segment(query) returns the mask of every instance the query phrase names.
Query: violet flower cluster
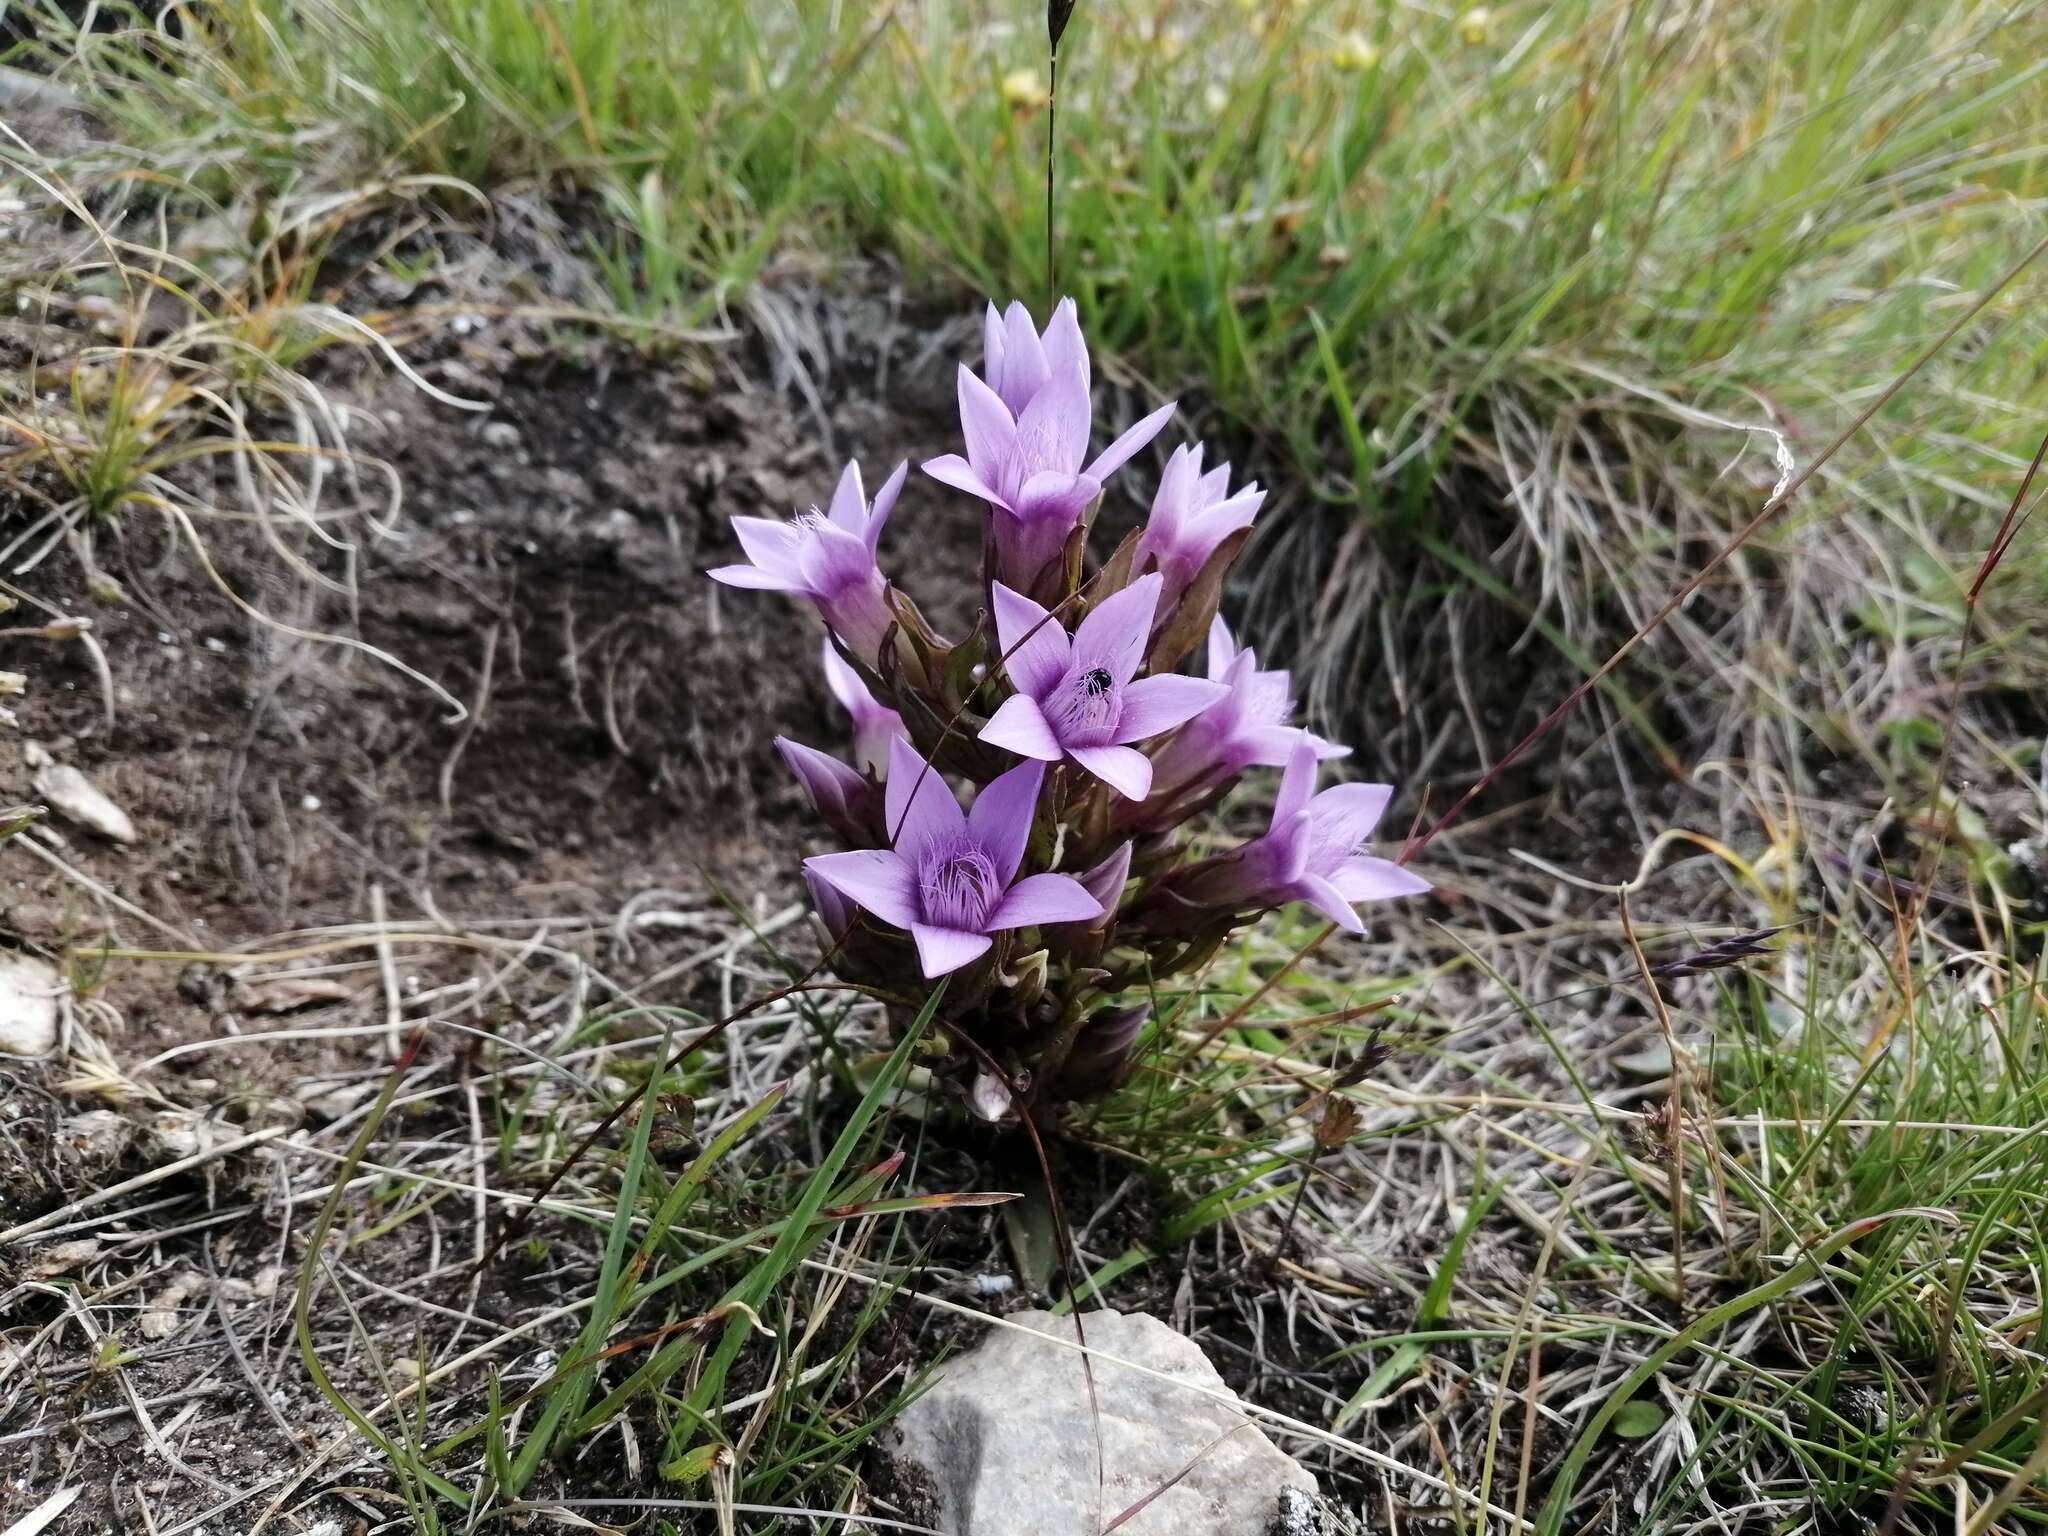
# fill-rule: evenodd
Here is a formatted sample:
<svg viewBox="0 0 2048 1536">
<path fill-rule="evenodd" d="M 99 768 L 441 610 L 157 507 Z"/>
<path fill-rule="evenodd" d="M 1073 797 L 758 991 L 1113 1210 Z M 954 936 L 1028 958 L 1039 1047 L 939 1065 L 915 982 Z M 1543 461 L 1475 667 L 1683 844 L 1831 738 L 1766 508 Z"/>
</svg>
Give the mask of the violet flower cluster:
<svg viewBox="0 0 2048 1536">
<path fill-rule="evenodd" d="M 879 566 L 879 539 L 907 476 L 900 464 L 869 501 L 858 465 L 847 464 L 828 506 L 787 521 L 736 517 L 734 530 L 749 562 L 712 569 L 715 581 L 802 597 L 825 621 L 824 680 L 850 720 L 850 760 L 782 738 L 776 746 L 843 850 L 807 859 L 803 872 L 842 975 L 910 1001 L 945 976 L 944 1016 L 973 1047 L 954 1056 L 977 1082 L 967 1101 L 991 1118 L 1013 1112 L 1007 1092 L 991 1093 L 991 1061 L 1041 1105 L 1104 1091 L 1127 1075 L 1148 1015 L 1127 996 L 1201 965 L 1259 913 L 1301 901 L 1352 932 L 1364 931 L 1357 905 L 1427 891 L 1427 881 L 1365 849 L 1392 796 L 1389 786 L 1343 782 L 1317 791 L 1320 764 L 1348 753 L 1293 723 L 1290 678 L 1238 644 L 1216 609 L 1265 494 L 1255 484 L 1232 490 L 1228 463 L 1204 470 L 1200 444 L 1174 449 L 1144 526 L 1091 569 L 1089 527 L 1108 480 L 1165 429 L 1175 407 L 1161 406 L 1091 459 L 1090 361 L 1072 300 L 1062 300 L 1042 333 L 1020 303 L 986 315 L 983 373 L 958 369 L 963 452 L 929 460 L 925 473 L 986 507 L 980 618 L 965 637 L 943 638 Z M 1187 833 L 1251 769 L 1281 770 L 1266 833 L 1218 852 Z M 1177 670 L 1206 641 L 1205 677 Z"/>
</svg>

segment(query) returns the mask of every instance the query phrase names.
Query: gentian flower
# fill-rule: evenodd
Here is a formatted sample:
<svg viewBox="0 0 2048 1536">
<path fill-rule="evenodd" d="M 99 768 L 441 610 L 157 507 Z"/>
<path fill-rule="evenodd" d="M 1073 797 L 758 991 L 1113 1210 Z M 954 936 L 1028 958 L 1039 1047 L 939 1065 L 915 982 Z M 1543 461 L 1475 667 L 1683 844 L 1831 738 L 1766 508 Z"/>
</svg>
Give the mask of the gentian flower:
<svg viewBox="0 0 2048 1536">
<path fill-rule="evenodd" d="M 1002 704 L 979 733 L 980 739 L 1043 762 L 1069 757 L 1128 799 L 1141 802 L 1150 793 L 1153 763 L 1128 744 L 1167 732 L 1227 696 L 1224 684 L 1171 674 L 1132 681 L 1146 648 L 1163 579 L 1156 571 L 1102 601 L 1086 615 L 1071 638 L 1044 607 L 998 583 L 993 588 L 993 610 L 998 637 L 1016 693 Z"/>
<path fill-rule="evenodd" d="M 805 861 L 805 869 L 887 925 L 907 930 L 915 942 L 924 976 L 933 979 L 973 962 L 990 948 L 994 932 L 1036 925 L 1090 920 L 1102 915 L 1103 906 L 1069 875 L 1039 874 L 1017 879 L 1044 772 L 1042 763 L 1025 763 L 988 783 L 964 817 L 944 779 L 902 737 L 891 739 L 885 813 L 895 847 L 817 855 Z"/>
<path fill-rule="evenodd" d="M 1391 785 L 1342 783 L 1316 794 L 1317 755 L 1312 741 L 1300 740 L 1286 764 L 1268 832 L 1195 874 L 1182 893 L 1197 904 L 1236 907 L 1275 907 L 1303 900 L 1349 932 L 1364 932 L 1353 903 L 1418 894 L 1431 890 L 1429 883 L 1392 861 L 1360 854 L 1359 849 L 1377 825 L 1392 795 Z"/>
<path fill-rule="evenodd" d="M 883 704 L 875 697 L 855 670 L 844 660 L 828 638 L 823 644 L 822 659 L 827 686 L 852 719 L 855 761 L 878 778 L 886 778 L 889 740 L 905 733 L 899 712 Z"/>
<path fill-rule="evenodd" d="M 1286 766 L 1296 745 L 1306 738 L 1320 761 L 1348 756 L 1351 748 L 1336 745 L 1288 723 L 1292 711 L 1291 680 L 1286 669 L 1259 671 L 1255 649 L 1237 647 L 1227 623 L 1219 616 L 1212 621 L 1208 635 L 1207 664 L 1209 678 L 1226 686 L 1227 695 L 1184 725 L 1154 757 L 1155 782 L 1162 791 L 1196 785 L 1214 787 L 1251 765 Z"/>
<path fill-rule="evenodd" d="M 1092 428 L 1089 360 L 1072 299 L 1064 299 L 1041 337 L 1021 303 L 1014 303 L 1000 320 L 991 304 L 985 324 L 985 381 L 960 364 L 957 385 L 966 456 L 947 454 L 924 463 L 926 474 L 995 506 L 996 576 L 1027 587 L 1056 555 L 1085 508 L 1100 494 L 1104 481 L 1161 431 L 1175 408 L 1171 402 L 1140 421 L 1083 468 Z"/>
<path fill-rule="evenodd" d="M 906 478 L 908 463 L 900 464 L 869 504 L 865 499 L 858 463 L 847 463 L 826 513 L 815 508 L 791 522 L 744 516 L 732 518 L 733 529 L 751 563 L 716 567 L 706 574 L 729 586 L 784 592 L 807 597 L 854 654 L 869 662 L 878 658 L 882 641 L 895 619 L 887 600 L 887 585 L 875 561 L 879 537 Z"/>
<path fill-rule="evenodd" d="M 818 815 L 843 836 L 862 842 L 873 840 L 879 829 L 876 786 L 861 773 L 834 757 L 779 735 L 774 741 L 775 748 L 804 789 Z"/>
<path fill-rule="evenodd" d="M 852 925 L 856 908 L 833 887 L 818 877 L 814 871 L 804 868 L 801 873 L 815 909 L 828 934 L 835 943 L 843 939 Z"/>
<path fill-rule="evenodd" d="M 1193 582 L 1226 537 L 1253 522 L 1266 493 L 1254 482 L 1232 495 L 1228 493 L 1229 463 L 1222 464 L 1204 475 L 1201 467 L 1204 449 L 1200 444 L 1178 447 L 1169 458 L 1136 552 L 1136 569 L 1143 569 L 1149 557 L 1167 578 L 1165 600 L 1171 604 Z"/>
</svg>

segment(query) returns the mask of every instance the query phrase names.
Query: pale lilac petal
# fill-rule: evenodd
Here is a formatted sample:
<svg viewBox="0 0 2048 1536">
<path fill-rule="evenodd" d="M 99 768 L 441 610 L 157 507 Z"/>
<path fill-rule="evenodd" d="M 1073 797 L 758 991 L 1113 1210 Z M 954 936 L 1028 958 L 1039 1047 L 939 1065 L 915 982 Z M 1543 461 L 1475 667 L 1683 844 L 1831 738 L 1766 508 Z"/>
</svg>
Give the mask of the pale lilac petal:
<svg viewBox="0 0 2048 1536">
<path fill-rule="evenodd" d="M 1187 514 L 1197 504 L 1194 497 L 1196 483 L 1199 478 L 1200 446 L 1184 445 L 1174 449 L 1163 472 L 1153 501 L 1144 535 L 1145 546 L 1156 551 L 1174 545 L 1181 535 Z"/>
<path fill-rule="evenodd" d="M 1005 366 L 1004 328 L 1002 316 L 991 301 L 986 307 L 983 323 L 984 345 L 984 378 L 1000 393 L 1000 386 L 997 381 L 1003 377 Z"/>
<path fill-rule="evenodd" d="M 948 974 L 976 960 L 991 947 L 992 941 L 987 935 L 937 927 L 918 922 L 909 926 L 916 945 L 924 978 L 929 980 Z"/>
<path fill-rule="evenodd" d="M 908 928 L 919 920 L 914 873 L 910 864 L 891 850 L 853 850 L 810 857 L 804 863 L 805 870 L 884 922 L 899 928 Z"/>
<path fill-rule="evenodd" d="M 885 790 L 886 830 L 893 846 L 910 859 L 934 840 L 956 836 L 965 831 L 965 819 L 944 777 L 931 767 L 912 744 L 900 736 L 890 741 L 890 767 Z"/>
<path fill-rule="evenodd" d="M 1195 487 L 1199 504 L 1208 504 L 1221 500 L 1227 493 L 1230 464 L 1227 460 L 1207 472 L 1199 475 Z M 1197 445 L 1197 468 L 1199 468 L 1200 445 Z"/>
<path fill-rule="evenodd" d="M 1239 653 L 1228 625 L 1220 614 L 1213 618 L 1208 634 L 1207 649 L 1207 665 L 1209 678 L 1218 681 L 1235 681 L 1227 676 Z"/>
<path fill-rule="evenodd" d="M 1247 764 L 1284 767 L 1290 762 L 1295 750 L 1305 738 L 1313 742 L 1317 740 L 1298 728 L 1281 726 L 1246 730 L 1234 738 L 1234 744 Z M 1328 755 L 1319 746 L 1316 755 L 1319 761 Z"/>
<path fill-rule="evenodd" d="M 992 374 L 988 381 L 1014 414 L 1021 414 L 1027 404 L 1043 387 L 1051 375 L 1038 331 L 1028 311 L 1021 302 L 1012 302 L 1005 315 L 1000 379 Z"/>
<path fill-rule="evenodd" d="M 907 460 L 900 462 L 876 494 L 871 507 L 867 512 L 864 539 L 871 556 L 876 552 L 881 533 L 906 481 L 909 466 Z"/>
<path fill-rule="evenodd" d="M 1083 767 L 1126 798 L 1136 802 L 1142 802 L 1150 792 L 1153 771 L 1150 759 L 1128 746 L 1110 745 L 1106 746 L 1068 748 L 1068 754 Z"/>
<path fill-rule="evenodd" d="M 1387 860 L 1369 856 L 1356 856 L 1345 861 L 1329 878 L 1332 885 L 1349 903 L 1382 900 L 1426 893 L 1433 888 L 1429 882 L 1402 866 Z"/>
<path fill-rule="evenodd" d="M 1128 683 L 1137 669 L 1148 642 L 1163 578 L 1156 572 L 1147 575 L 1101 602 L 1089 612 L 1075 631 L 1071 656 L 1074 667 L 1107 669 L 1119 686 Z"/>
<path fill-rule="evenodd" d="M 1006 771 L 981 790 L 968 814 L 968 831 L 990 859 L 999 883 L 1006 886 L 1014 878 L 1029 838 L 1044 771 L 1043 762 L 1032 761 Z"/>
<path fill-rule="evenodd" d="M 732 529 L 748 559 L 761 568 L 794 580 L 797 574 L 797 557 L 802 540 L 790 524 L 770 519 L 746 516 L 737 516 L 731 519 Z"/>
<path fill-rule="evenodd" d="M 1128 683 L 1121 691 L 1121 710 L 1114 740 L 1121 744 L 1144 740 L 1170 730 L 1229 697 L 1229 687 L 1219 683 L 1177 675 L 1163 675 Z"/>
<path fill-rule="evenodd" d="M 1314 797 L 1308 810 L 1316 827 L 1318 840 L 1327 846 L 1342 847 L 1347 853 L 1357 849 L 1379 824 L 1393 793 L 1392 786 L 1383 784 L 1347 783 L 1336 785 Z"/>
<path fill-rule="evenodd" d="M 1152 440 L 1164 427 L 1176 408 L 1178 402 L 1169 402 L 1143 419 L 1120 436 L 1082 472 L 1098 480 L 1105 480 Z"/>
<path fill-rule="evenodd" d="M 1207 546 L 1204 559 L 1230 534 L 1253 523 L 1265 497 L 1265 491 L 1254 486 L 1241 491 L 1236 495 L 1207 508 L 1202 518 L 1203 541 Z"/>
<path fill-rule="evenodd" d="M 857 723 L 865 712 L 879 707 L 878 702 L 855 670 L 844 659 L 828 637 L 822 644 L 821 655 L 822 667 L 829 690 Z"/>
<path fill-rule="evenodd" d="M 1104 915 L 1104 906 L 1073 877 L 1057 874 L 1039 874 L 1028 877 L 1012 886 L 987 921 L 991 931 L 1066 922 L 1092 921 Z"/>
<path fill-rule="evenodd" d="M 1076 371 L 1067 370 L 1055 376 L 1034 394 L 1017 420 L 1014 437 L 1019 463 L 1029 470 L 1055 469 L 1071 475 L 1079 471 L 1088 446 L 1092 415 L 1086 383 Z M 1104 478 L 1090 471 L 1091 478 Z"/>
<path fill-rule="evenodd" d="M 1044 762 L 1058 761 L 1065 753 L 1037 703 L 1028 694 L 1018 693 L 1004 701 L 978 734 L 978 739 L 1026 757 Z"/>
<path fill-rule="evenodd" d="M 1005 484 L 1005 467 L 1013 458 L 1017 436 L 1016 423 L 1000 398 L 962 363 L 958 371 L 958 400 L 967 458 L 977 478 L 1000 489 Z"/>
<path fill-rule="evenodd" d="M 1313 747 L 1305 741 L 1297 741 L 1285 767 L 1275 803 L 1271 825 L 1276 832 L 1281 824 L 1303 814 L 1313 797 L 1317 768 L 1317 760 Z"/>
<path fill-rule="evenodd" d="M 866 780 L 853 768 L 830 755 L 784 737 L 774 738 L 775 747 L 792 773 L 802 785 L 815 808 L 828 817 L 846 817 L 849 813 L 849 801 L 867 790 Z"/>
<path fill-rule="evenodd" d="M 1058 303 L 1044 334 L 1042 344 L 1049 371 L 1053 375 L 1069 371 L 1078 372 L 1085 389 L 1090 384 L 1090 358 L 1079 326 L 1077 309 L 1073 298 L 1063 298 Z"/>
<path fill-rule="evenodd" d="M 731 565 L 708 569 L 706 573 L 709 578 L 731 587 L 790 593 L 800 593 L 808 590 L 800 577 L 791 579 L 753 565 Z"/>
<path fill-rule="evenodd" d="M 993 615 L 1006 670 L 1019 691 L 1040 699 L 1055 687 L 1067 669 L 1072 646 L 1064 626 L 1037 602 L 998 582 L 992 588 Z"/>
<path fill-rule="evenodd" d="M 864 536 L 867 504 L 858 462 L 850 459 L 843 470 L 830 502 L 827 515 L 832 524 L 856 536 Z"/>
<path fill-rule="evenodd" d="M 821 598 L 832 598 L 875 577 L 876 569 L 873 555 L 862 538 L 832 523 L 824 523 L 816 527 L 799 548 L 799 567 L 807 589 Z"/>
<path fill-rule="evenodd" d="M 1346 930 L 1355 934 L 1364 932 L 1364 923 L 1341 892 L 1327 879 L 1312 874 L 1304 877 L 1296 886 L 1294 893 L 1298 898 L 1306 901 L 1330 920 Z"/>
<path fill-rule="evenodd" d="M 1305 878 L 1314 849 L 1313 825 L 1306 813 L 1297 813 L 1278 824 L 1257 842 L 1263 846 L 1273 884 L 1289 884 Z"/>
<path fill-rule="evenodd" d="M 1117 905 L 1128 882 L 1133 850 L 1132 844 L 1127 841 L 1098 864 L 1078 877 L 1081 884 L 1104 908 L 1105 914 Z"/>
<path fill-rule="evenodd" d="M 1348 745 L 1333 742 L 1313 733 L 1304 730 L 1300 733 L 1313 745 L 1319 762 L 1345 758 L 1352 755 L 1353 748 Z"/>
<path fill-rule="evenodd" d="M 1013 509 L 1019 518 L 1031 522 L 1059 522 L 1063 528 L 1071 527 L 1085 508 L 1101 494 L 1101 482 L 1087 476 L 1070 474 L 1057 470 L 1040 470 L 1029 475 L 1015 493 Z"/>
<path fill-rule="evenodd" d="M 941 483 L 995 505 L 1006 506 L 1007 502 L 1000 492 L 981 478 L 967 460 L 958 455 L 948 454 L 925 461 L 921 466 L 924 473 Z"/>
</svg>

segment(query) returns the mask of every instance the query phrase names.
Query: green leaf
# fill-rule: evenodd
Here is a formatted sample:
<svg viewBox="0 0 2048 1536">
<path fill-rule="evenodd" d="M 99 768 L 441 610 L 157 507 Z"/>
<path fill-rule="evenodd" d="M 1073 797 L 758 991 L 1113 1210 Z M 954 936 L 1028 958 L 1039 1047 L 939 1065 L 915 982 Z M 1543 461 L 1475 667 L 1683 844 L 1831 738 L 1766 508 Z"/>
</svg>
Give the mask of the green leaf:
<svg viewBox="0 0 2048 1536">
<path fill-rule="evenodd" d="M 1621 1439 L 1638 1440 L 1652 1436 L 1665 1423 L 1667 1415 L 1662 1407 L 1650 1400 L 1638 1398 L 1628 1401 L 1616 1412 L 1609 1427 L 1613 1434 Z"/>
</svg>

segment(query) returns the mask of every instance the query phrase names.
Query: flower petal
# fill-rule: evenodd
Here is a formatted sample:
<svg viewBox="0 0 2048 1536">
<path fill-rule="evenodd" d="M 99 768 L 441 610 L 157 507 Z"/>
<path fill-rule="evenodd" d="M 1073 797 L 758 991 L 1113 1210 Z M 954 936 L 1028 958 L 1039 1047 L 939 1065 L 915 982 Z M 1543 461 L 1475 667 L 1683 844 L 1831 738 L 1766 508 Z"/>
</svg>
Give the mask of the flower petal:
<svg viewBox="0 0 2048 1536">
<path fill-rule="evenodd" d="M 952 837 L 965 831 L 965 819 L 945 779 L 937 769 L 930 766 L 911 743 L 899 736 L 890 741 L 890 765 L 885 794 L 886 831 L 894 848 L 910 859 L 936 838 Z"/>
<path fill-rule="evenodd" d="M 807 590 L 821 599 L 831 599 L 867 581 L 876 574 L 874 557 L 862 537 L 828 521 L 817 526 L 799 548 L 799 567 Z"/>
<path fill-rule="evenodd" d="M 1104 906 L 1073 877 L 1057 874 L 1039 874 L 1028 877 L 1012 886 L 987 921 L 991 931 L 1064 922 L 1092 921 L 1104 915 Z"/>
<path fill-rule="evenodd" d="M 1104 908 L 1105 914 L 1116 906 L 1128 881 L 1134 845 L 1127 841 L 1097 865 L 1078 877 L 1081 884 Z"/>
<path fill-rule="evenodd" d="M 1229 681 L 1228 673 L 1239 652 L 1228 625 L 1220 614 L 1212 619 L 1207 641 L 1207 669 L 1210 680 Z"/>
<path fill-rule="evenodd" d="M 978 733 L 978 739 L 1041 762 L 1056 762 L 1063 756 L 1064 751 L 1037 703 L 1028 694 L 1018 693 L 1006 700 Z"/>
<path fill-rule="evenodd" d="M 1005 313 L 1001 375 L 990 374 L 988 381 L 1014 415 L 1019 414 L 1047 382 L 1050 372 L 1039 332 L 1023 303 L 1013 301 Z"/>
<path fill-rule="evenodd" d="M 1075 631 L 1070 664 L 1078 668 L 1106 668 L 1119 686 L 1128 683 L 1136 671 L 1148 643 L 1163 578 L 1154 571 L 1107 598 L 1090 610 Z"/>
<path fill-rule="evenodd" d="M 1392 785 L 1382 784 L 1346 783 L 1336 785 L 1315 796 L 1308 807 L 1319 844 L 1343 849 L 1347 855 L 1360 847 L 1379 824 L 1393 793 Z"/>
<path fill-rule="evenodd" d="M 1297 884 L 1293 892 L 1296 897 L 1306 901 L 1334 923 L 1348 931 L 1357 934 L 1364 933 L 1363 921 L 1338 889 L 1327 879 L 1312 874 L 1303 877 Z"/>
<path fill-rule="evenodd" d="M 1177 675 L 1162 675 L 1131 682 L 1121 689 L 1121 710 L 1114 739 L 1122 744 L 1151 738 L 1177 726 L 1228 698 L 1231 690 L 1224 684 Z"/>
<path fill-rule="evenodd" d="M 906 480 L 909 466 L 906 460 L 900 462 L 876 494 L 871 507 L 866 512 L 866 522 L 863 536 L 872 557 L 878 547 L 879 538 Z"/>
<path fill-rule="evenodd" d="M 771 519 L 737 515 L 731 519 L 732 529 L 748 559 L 758 566 L 791 579 L 796 577 L 798 553 L 803 539 L 791 524 Z"/>
<path fill-rule="evenodd" d="M 916 945 L 923 974 L 926 979 L 933 979 L 959 969 L 977 959 L 991 947 L 992 941 L 987 935 L 937 927 L 919 922 L 909 928 Z"/>
<path fill-rule="evenodd" d="M 921 466 L 924 473 L 944 484 L 997 506 L 1008 506 L 1002 494 L 981 478 L 967 460 L 958 455 L 948 454 L 925 461 Z"/>
<path fill-rule="evenodd" d="M 815 856 L 804 861 L 804 869 L 882 921 L 899 928 L 909 928 L 921 918 L 916 900 L 914 872 L 908 862 L 890 850 L 854 850 Z"/>
<path fill-rule="evenodd" d="M 730 587 L 791 593 L 801 593 L 807 590 L 800 578 L 793 580 L 753 565 L 730 565 L 708 569 L 706 574 L 710 579 Z"/>
<path fill-rule="evenodd" d="M 1150 792 L 1153 771 L 1150 759 L 1128 746 L 1110 745 L 1106 746 L 1068 748 L 1068 754 L 1084 768 L 1125 797 L 1135 802 L 1142 802 Z"/>
<path fill-rule="evenodd" d="M 856 536 L 863 536 L 865 532 L 867 503 L 857 460 L 849 460 L 843 470 L 830 502 L 827 515 L 831 523 Z"/>
<path fill-rule="evenodd" d="M 1002 488 L 1005 468 L 1014 455 L 1018 426 L 1000 398 L 963 364 L 959 365 L 957 382 L 959 407 L 967 460 L 981 482 Z"/>
<path fill-rule="evenodd" d="M 1331 885 L 1349 902 L 1382 900 L 1426 893 L 1433 888 L 1429 882 L 1402 866 L 1387 860 L 1369 856 L 1356 856 L 1347 860 L 1329 877 Z"/>
<path fill-rule="evenodd" d="M 1017 873 L 1030 832 L 1044 773 L 1043 762 L 1032 761 L 1006 771 L 981 790 L 968 814 L 968 831 L 991 860 L 999 884 L 1007 886 Z"/>
<path fill-rule="evenodd" d="M 1013 510 L 1019 518 L 1028 522 L 1058 522 L 1064 532 L 1101 493 L 1101 483 L 1094 479 L 1057 470 L 1040 470 L 1029 475 L 1017 490 Z"/>
<path fill-rule="evenodd" d="M 1042 338 L 1042 344 L 1050 375 L 1072 370 L 1078 373 L 1085 389 L 1090 384 L 1090 362 L 1087 347 L 1079 325 L 1076 304 L 1072 298 L 1062 298 L 1057 305 Z"/>
<path fill-rule="evenodd" d="M 1272 816 L 1271 829 L 1277 831 L 1283 822 L 1291 820 L 1305 812 L 1313 796 L 1317 769 L 1317 758 L 1313 748 L 1306 740 L 1297 741 L 1284 769 Z"/>
<path fill-rule="evenodd" d="M 1031 471 L 1053 469 L 1072 475 L 1079 470 L 1088 446 L 1092 415 L 1086 382 L 1078 372 L 1069 368 L 1054 376 L 1034 394 L 1016 422 L 1014 438 L 1020 465 Z"/>
<path fill-rule="evenodd" d="M 1019 690 L 1035 699 L 1044 697 L 1057 685 L 1067 668 L 1071 653 L 1071 642 L 1063 625 L 1038 603 L 998 582 L 992 588 L 993 615 L 1006 670 Z"/>
<path fill-rule="evenodd" d="M 1177 402 L 1170 402 L 1152 413 L 1121 435 L 1082 472 L 1098 480 L 1105 480 L 1152 440 L 1164 427 L 1176 409 Z"/>
<path fill-rule="evenodd" d="M 857 771 L 834 757 L 786 737 L 776 736 L 774 746 L 792 773 L 800 782 L 815 808 L 824 816 L 846 817 L 850 800 L 861 795 L 867 787 L 866 781 Z"/>
</svg>

